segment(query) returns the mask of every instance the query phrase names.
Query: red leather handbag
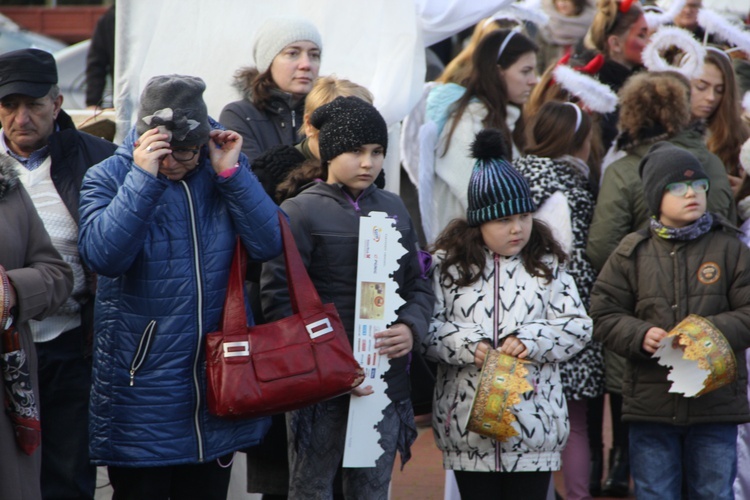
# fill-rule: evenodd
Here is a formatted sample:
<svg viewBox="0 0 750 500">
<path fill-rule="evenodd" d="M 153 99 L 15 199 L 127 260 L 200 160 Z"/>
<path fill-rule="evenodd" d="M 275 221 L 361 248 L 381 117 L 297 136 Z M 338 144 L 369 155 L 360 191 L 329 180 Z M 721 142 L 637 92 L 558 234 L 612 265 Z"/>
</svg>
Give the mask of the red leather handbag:
<svg viewBox="0 0 750 500">
<path fill-rule="evenodd" d="M 232 264 L 223 315 L 222 330 L 206 335 L 207 380 L 207 399 L 209 412 L 217 416 L 239 418 L 265 416 L 297 409 L 349 392 L 364 380 L 364 371 L 353 356 L 351 346 L 334 304 L 323 304 L 305 268 L 285 217 L 279 213 L 286 264 L 286 275 L 293 315 L 275 322 L 249 327 L 247 323 L 244 298 L 244 282 L 247 254 L 238 237 Z"/>
</svg>

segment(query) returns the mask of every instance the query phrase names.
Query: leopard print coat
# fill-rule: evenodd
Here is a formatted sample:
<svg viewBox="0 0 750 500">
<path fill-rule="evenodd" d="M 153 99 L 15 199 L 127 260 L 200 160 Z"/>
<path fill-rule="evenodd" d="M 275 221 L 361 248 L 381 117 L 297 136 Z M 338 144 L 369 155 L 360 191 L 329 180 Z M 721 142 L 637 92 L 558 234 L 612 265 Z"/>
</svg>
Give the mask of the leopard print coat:
<svg viewBox="0 0 750 500">
<path fill-rule="evenodd" d="M 568 273 L 573 277 L 584 305 L 588 309 L 591 289 L 596 278 L 596 273 L 586 254 L 586 246 L 596 198 L 591 189 L 588 179 L 577 167 L 566 161 L 528 155 L 514 161 L 514 166 L 528 181 L 531 191 L 532 198 L 537 207 L 541 207 L 552 195 L 559 191 L 565 195 L 571 214 L 571 227 L 573 235 L 573 246 L 570 258 L 566 265 Z M 571 360 L 560 365 L 561 375 L 565 397 L 575 400 L 597 397 L 604 392 L 604 366 L 602 345 L 598 342 L 593 342 Z"/>
</svg>

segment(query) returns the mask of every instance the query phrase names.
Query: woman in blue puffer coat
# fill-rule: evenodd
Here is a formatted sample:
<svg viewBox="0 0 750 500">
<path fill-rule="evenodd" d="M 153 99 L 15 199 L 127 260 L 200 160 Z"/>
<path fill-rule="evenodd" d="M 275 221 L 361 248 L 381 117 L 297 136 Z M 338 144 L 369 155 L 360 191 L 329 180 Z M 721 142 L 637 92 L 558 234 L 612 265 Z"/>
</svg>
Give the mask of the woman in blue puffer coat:
<svg viewBox="0 0 750 500">
<path fill-rule="evenodd" d="M 80 253 L 87 265 L 99 274 L 95 319 L 93 385 L 91 394 L 90 447 L 93 462 L 108 467 L 116 498 L 226 498 L 232 452 L 258 443 L 268 429 L 269 419 L 223 420 L 207 413 L 204 338 L 207 333 L 218 330 L 236 237 L 240 237 L 251 259 L 262 261 L 279 255 L 282 249 L 276 206 L 251 172 L 246 157 L 240 154 L 242 139 L 236 132 L 226 131 L 208 117 L 202 94 L 206 85 L 196 77 L 172 75 L 153 77 L 142 93 L 137 123 L 115 155 L 87 171 L 81 191 Z"/>
</svg>

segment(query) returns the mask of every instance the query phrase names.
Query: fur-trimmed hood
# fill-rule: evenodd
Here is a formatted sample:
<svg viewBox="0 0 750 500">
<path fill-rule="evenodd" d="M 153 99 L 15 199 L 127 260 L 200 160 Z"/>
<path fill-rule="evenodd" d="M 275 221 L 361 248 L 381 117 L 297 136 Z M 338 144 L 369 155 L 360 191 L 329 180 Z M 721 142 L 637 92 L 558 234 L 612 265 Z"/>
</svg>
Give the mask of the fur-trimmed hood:
<svg viewBox="0 0 750 500">
<path fill-rule="evenodd" d="M 252 82 L 259 74 L 258 68 L 253 67 L 242 67 L 236 71 L 234 75 L 233 87 L 241 94 L 242 98 L 252 102 Z"/>
<path fill-rule="evenodd" d="M 19 181 L 17 172 L 15 166 L 15 160 L 9 156 L 5 155 L 0 155 L 0 201 L 11 191 L 17 186 Z"/>
<path fill-rule="evenodd" d="M 234 75 L 233 87 L 238 91 L 243 99 L 253 103 L 253 89 L 252 87 L 253 81 L 259 74 L 257 68 L 253 67 L 241 67 Z M 278 113 L 283 112 L 282 104 L 276 104 L 281 103 L 290 109 L 295 109 L 305 100 L 300 100 L 290 93 L 281 90 L 277 88 L 272 88 L 270 92 L 269 102 L 265 106 L 265 112 Z M 301 113 L 303 108 L 298 109 Z"/>
</svg>

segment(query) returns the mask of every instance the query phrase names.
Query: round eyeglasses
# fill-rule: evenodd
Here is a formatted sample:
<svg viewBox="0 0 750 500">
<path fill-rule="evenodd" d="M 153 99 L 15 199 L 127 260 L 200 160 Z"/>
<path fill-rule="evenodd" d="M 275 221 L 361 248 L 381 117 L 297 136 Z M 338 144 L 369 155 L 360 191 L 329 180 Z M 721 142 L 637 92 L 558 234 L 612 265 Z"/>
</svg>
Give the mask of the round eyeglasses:
<svg viewBox="0 0 750 500">
<path fill-rule="evenodd" d="M 176 161 L 181 162 L 188 162 L 194 159 L 196 155 L 200 152 L 200 148 L 190 148 L 186 149 L 172 149 L 171 155 Z"/>
<path fill-rule="evenodd" d="M 693 191 L 697 193 L 706 193 L 709 187 L 709 179 L 699 179 L 694 181 L 689 181 L 670 183 L 665 187 L 665 191 L 667 191 L 671 194 L 678 197 L 686 195 L 689 187 L 692 187 Z"/>
</svg>

